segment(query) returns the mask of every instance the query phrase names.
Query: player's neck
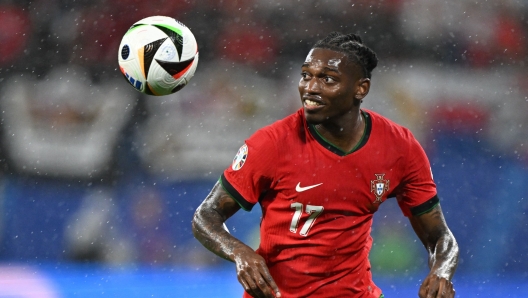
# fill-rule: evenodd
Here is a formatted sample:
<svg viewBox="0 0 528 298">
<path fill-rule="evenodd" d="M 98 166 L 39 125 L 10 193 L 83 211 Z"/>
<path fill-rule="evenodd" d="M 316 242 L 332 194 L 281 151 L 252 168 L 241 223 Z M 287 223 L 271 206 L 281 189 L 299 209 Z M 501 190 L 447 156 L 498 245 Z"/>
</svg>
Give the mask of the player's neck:
<svg viewBox="0 0 528 298">
<path fill-rule="evenodd" d="M 361 140 L 364 133 L 365 127 L 365 120 L 362 112 L 358 111 L 357 115 L 347 120 L 345 125 L 341 125 L 337 123 L 323 123 L 315 125 L 315 128 L 319 134 L 331 143 L 339 148 L 344 152 L 349 152 L 353 150 Z"/>
</svg>

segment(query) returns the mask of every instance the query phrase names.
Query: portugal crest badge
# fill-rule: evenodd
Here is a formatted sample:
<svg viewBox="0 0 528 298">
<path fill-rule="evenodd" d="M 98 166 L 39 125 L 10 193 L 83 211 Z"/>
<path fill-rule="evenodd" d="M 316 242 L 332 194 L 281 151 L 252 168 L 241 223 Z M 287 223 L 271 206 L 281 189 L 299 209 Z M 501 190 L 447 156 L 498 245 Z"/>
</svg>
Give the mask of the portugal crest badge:
<svg viewBox="0 0 528 298">
<path fill-rule="evenodd" d="M 382 198 L 385 193 L 389 190 L 389 180 L 384 179 L 384 174 L 375 174 L 376 178 L 376 180 L 371 180 L 371 192 L 373 192 L 374 193 L 376 198 L 373 203 L 382 203 Z"/>
</svg>

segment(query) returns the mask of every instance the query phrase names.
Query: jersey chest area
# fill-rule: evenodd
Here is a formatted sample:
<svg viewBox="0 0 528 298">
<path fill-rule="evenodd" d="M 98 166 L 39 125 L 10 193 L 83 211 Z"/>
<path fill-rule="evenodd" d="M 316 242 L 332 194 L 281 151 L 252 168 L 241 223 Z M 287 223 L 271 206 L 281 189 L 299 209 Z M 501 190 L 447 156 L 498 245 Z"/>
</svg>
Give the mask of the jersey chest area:
<svg viewBox="0 0 528 298">
<path fill-rule="evenodd" d="M 286 162 L 279 169 L 278 178 L 273 190 L 275 203 L 282 204 L 290 204 L 298 203 L 307 206 L 322 206 L 329 213 L 347 213 L 361 215 L 375 212 L 379 207 L 395 190 L 401 179 L 398 172 L 398 159 L 383 159 L 376 155 L 354 154 L 343 156 L 333 156 L 329 154 L 320 154 L 316 153 L 306 154 L 290 161 L 289 166 Z"/>
</svg>

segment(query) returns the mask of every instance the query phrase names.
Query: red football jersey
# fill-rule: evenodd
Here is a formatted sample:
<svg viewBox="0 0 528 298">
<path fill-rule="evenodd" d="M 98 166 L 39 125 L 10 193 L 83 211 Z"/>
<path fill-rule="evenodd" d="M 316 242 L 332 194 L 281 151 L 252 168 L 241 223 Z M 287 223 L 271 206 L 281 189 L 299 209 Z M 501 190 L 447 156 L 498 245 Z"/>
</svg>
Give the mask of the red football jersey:
<svg viewBox="0 0 528 298">
<path fill-rule="evenodd" d="M 284 297 L 361 297 L 378 298 L 383 293 L 372 281 L 368 256 L 372 243 L 370 234 L 373 214 L 388 197 L 396 197 L 404 215 L 418 214 L 428 211 L 437 204 L 436 186 L 433 181 L 429 162 L 424 151 L 409 130 L 371 111 L 361 110 L 367 122 L 363 138 L 352 152 L 344 152 L 327 141 L 317 133 L 316 128 L 306 122 L 303 109 L 298 112 L 259 130 L 247 140 L 240 149 L 231 166 L 225 170 L 221 178 L 222 185 L 244 209 L 249 210 L 258 202 L 263 210 L 260 231 L 261 242 L 257 252 L 264 258 L 275 281 Z"/>
</svg>

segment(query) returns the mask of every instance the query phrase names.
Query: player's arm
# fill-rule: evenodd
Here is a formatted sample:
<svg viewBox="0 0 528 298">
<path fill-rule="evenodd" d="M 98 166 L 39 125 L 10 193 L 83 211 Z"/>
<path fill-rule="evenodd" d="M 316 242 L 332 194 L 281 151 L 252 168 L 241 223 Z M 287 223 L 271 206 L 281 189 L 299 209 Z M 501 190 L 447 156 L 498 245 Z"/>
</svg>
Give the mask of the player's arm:
<svg viewBox="0 0 528 298">
<path fill-rule="evenodd" d="M 220 183 L 216 183 L 212 190 L 195 212 L 192 223 L 192 228 L 195 238 L 203 244 L 208 249 L 217 255 L 236 264 L 237 277 L 246 292 L 254 297 L 280 297 L 279 289 L 273 280 L 263 258 L 259 255 L 251 248 L 233 236 L 224 229 L 224 222 L 241 208 L 238 203 L 224 190 Z"/>
<path fill-rule="evenodd" d="M 420 298 L 454 297 L 455 291 L 451 281 L 457 267 L 459 252 L 458 245 L 453 235 L 449 229 L 444 218 L 440 205 L 438 204 L 430 211 L 420 215 L 409 217 L 412 227 L 428 252 L 430 272 L 420 287 L 419 294 Z"/>
</svg>

